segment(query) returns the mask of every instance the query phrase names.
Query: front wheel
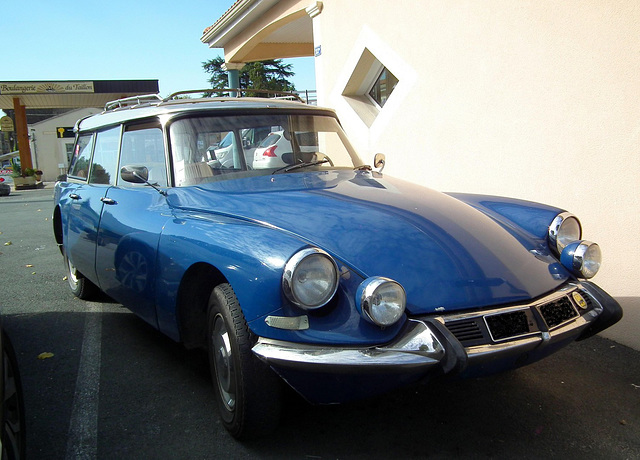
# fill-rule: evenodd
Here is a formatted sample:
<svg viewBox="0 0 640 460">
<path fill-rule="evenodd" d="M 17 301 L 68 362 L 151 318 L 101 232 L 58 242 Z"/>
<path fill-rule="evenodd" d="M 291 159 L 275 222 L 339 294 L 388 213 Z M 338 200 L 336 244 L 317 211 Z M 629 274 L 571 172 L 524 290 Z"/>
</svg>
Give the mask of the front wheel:
<svg viewBox="0 0 640 460">
<path fill-rule="evenodd" d="M 251 349 L 255 341 L 255 336 L 250 332 L 236 296 L 229 284 L 221 284 L 214 289 L 210 297 L 208 308 L 208 352 L 212 378 L 217 391 L 217 404 L 222 422 L 231 435 L 238 439 L 248 439 L 265 434 L 275 428 L 279 419 L 281 406 L 281 382 L 270 368 L 253 355 Z"/>
<path fill-rule="evenodd" d="M 82 275 L 65 254 L 65 264 L 67 271 L 67 280 L 72 293 L 77 297 L 84 300 L 91 298 L 98 292 L 98 287 Z"/>
</svg>

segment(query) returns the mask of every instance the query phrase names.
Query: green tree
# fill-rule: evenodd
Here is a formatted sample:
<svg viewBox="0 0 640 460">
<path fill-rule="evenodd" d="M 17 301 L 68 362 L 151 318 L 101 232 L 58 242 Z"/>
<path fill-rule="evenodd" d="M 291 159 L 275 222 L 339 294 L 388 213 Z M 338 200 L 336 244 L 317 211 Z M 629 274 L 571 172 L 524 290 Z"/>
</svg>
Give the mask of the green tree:
<svg viewBox="0 0 640 460">
<path fill-rule="evenodd" d="M 295 91 L 295 85 L 288 79 L 295 75 L 290 64 L 286 64 L 279 60 L 270 60 L 253 62 L 247 63 L 239 73 L 239 89 L 249 89 L 279 91 Z M 217 57 L 203 63 L 203 67 L 206 72 L 211 75 L 208 81 L 210 82 L 213 89 L 228 87 L 228 79 L 227 72 L 222 69 L 224 62 L 223 57 Z M 245 96 L 251 96 L 266 97 L 265 94 L 250 91 L 246 91 Z M 227 95 L 220 92 L 212 91 L 207 95 L 213 95 L 220 96 Z"/>
</svg>

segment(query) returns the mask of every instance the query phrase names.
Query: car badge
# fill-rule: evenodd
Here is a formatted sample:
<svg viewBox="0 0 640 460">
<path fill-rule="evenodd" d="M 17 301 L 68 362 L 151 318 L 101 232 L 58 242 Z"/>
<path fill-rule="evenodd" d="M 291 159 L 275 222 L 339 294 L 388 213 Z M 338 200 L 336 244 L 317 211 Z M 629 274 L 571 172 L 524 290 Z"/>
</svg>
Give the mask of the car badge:
<svg viewBox="0 0 640 460">
<path fill-rule="evenodd" d="M 586 301 L 582 295 L 578 292 L 574 292 L 573 291 L 572 296 L 577 305 L 582 309 L 587 309 L 588 305 Z"/>
</svg>

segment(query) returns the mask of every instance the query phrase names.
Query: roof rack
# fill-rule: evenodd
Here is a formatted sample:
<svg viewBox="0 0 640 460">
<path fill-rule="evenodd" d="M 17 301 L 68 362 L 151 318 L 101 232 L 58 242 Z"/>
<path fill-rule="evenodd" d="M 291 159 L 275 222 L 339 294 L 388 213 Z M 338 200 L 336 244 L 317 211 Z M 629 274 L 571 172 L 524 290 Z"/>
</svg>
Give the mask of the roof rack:
<svg viewBox="0 0 640 460">
<path fill-rule="evenodd" d="M 300 102 L 304 102 L 297 93 L 289 91 L 268 90 L 245 88 L 247 89 L 233 88 L 210 88 L 206 89 L 190 90 L 179 91 L 172 94 L 165 98 L 164 102 L 178 99 L 178 96 L 200 93 L 210 95 L 217 93 L 234 93 L 238 95 L 234 97 L 242 97 L 241 94 L 249 92 L 254 93 L 270 95 L 273 95 L 272 99 L 292 99 Z"/>
<path fill-rule="evenodd" d="M 160 103 L 164 100 L 157 94 L 147 94 L 143 95 L 129 97 L 115 100 L 106 103 L 104 109 L 106 111 L 114 110 L 121 108 L 137 106 L 143 104 Z"/>
</svg>

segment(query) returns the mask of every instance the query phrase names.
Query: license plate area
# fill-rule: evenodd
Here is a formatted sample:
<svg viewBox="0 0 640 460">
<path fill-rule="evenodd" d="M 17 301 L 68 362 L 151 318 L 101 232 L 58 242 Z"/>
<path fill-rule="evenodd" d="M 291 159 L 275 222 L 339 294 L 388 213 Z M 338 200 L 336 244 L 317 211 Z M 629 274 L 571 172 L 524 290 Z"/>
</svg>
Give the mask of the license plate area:
<svg viewBox="0 0 640 460">
<path fill-rule="evenodd" d="M 521 309 L 484 316 L 485 323 L 493 341 L 497 342 L 519 338 L 539 332 L 536 322 L 530 309 L 528 308 Z"/>
<path fill-rule="evenodd" d="M 540 313 L 548 327 L 551 329 L 579 316 L 578 312 L 567 296 L 552 302 L 542 305 L 538 307 Z"/>
</svg>

